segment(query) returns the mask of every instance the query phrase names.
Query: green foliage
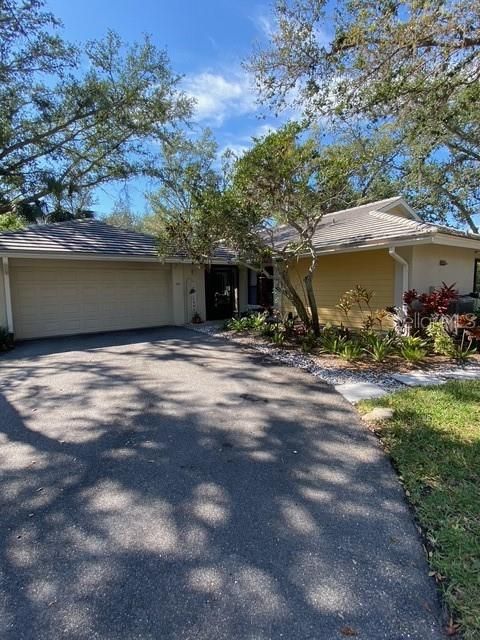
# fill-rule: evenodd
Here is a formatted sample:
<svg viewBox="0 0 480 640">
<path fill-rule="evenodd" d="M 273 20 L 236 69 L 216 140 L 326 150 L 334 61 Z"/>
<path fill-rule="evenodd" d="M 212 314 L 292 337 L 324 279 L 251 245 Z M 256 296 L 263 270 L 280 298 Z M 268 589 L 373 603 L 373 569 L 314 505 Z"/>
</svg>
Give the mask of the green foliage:
<svg viewBox="0 0 480 640">
<path fill-rule="evenodd" d="M 271 336 L 271 340 L 274 345 L 280 347 L 284 345 L 286 338 L 286 336 L 285 331 L 283 327 L 279 325 L 278 325 L 276 326 L 275 326 L 274 330 Z"/>
<path fill-rule="evenodd" d="M 395 3 L 372 0 L 338 0 L 333 13 L 326 0 L 276 0 L 275 5 L 275 29 L 269 45 L 252 56 L 249 67 L 255 73 L 257 86 L 264 101 L 278 110 L 291 105 L 292 97 L 309 118 L 317 118 L 336 132 L 343 129 L 348 137 L 355 131 L 357 152 L 369 167 L 370 182 L 382 184 L 382 180 L 399 184 L 427 218 L 444 223 L 454 216 L 460 224 L 467 224 L 475 231 L 476 225 L 472 217 L 477 213 L 480 202 L 480 188 L 478 178 L 480 158 L 480 85 L 476 76 L 480 57 L 479 6 L 466 1 L 429 0 Z M 332 33 L 327 43 L 317 33 Z M 364 195 L 370 185 L 368 180 L 363 183 Z M 370 153 L 374 147 L 380 147 L 380 154 Z"/>
<path fill-rule="evenodd" d="M 302 352 L 306 354 L 312 352 L 316 347 L 318 343 L 318 339 L 312 331 L 308 331 L 301 340 L 300 344 Z"/>
<path fill-rule="evenodd" d="M 23 229 L 26 225 L 26 220 L 20 216 L 10 212 L 11 213 L 0 214 L 0 232 L 7 231 L 15 231 Z"/>
<path fill-rule="evenodd" d="M 133 176 L 158 174 L 158 164 L 163 146 L 173 141 L 178 127 L 191 112 L 191 103 L 179 89 L 179 78 L 172 73 L 166 53 L 157 49 L 148 38 L 130 47 L 125 46 L 117 35 L 111 32 L 101 41 L 93 41 L 83 45 L 72 45 L 62 40 L 59 21 L 45 10 L 43 0 L 12 0 L 0 6 L 0 39 L 2 43 L 2 56 L 0 72 L 0 157 L 2 169 L 0 179 L 0 213 L 20 210 L 24 205 L 41 213 L 62 212 L 68 199 L 107 182 L 125 180 Z"/>
<path fill-rule="evenodd" d="M 480 562 L 480 501 L 478 495 L 480 481 L 480 381 L 452 381 L 447 384 L 430 388 L 407 389 L 384 398 L 361 403 L 360 411 L 369 411 L 376 406 L 387 406 L 394 410 L 393 419 L 378 426 L 382 439 L 400 474 L 419 522 L 426 533 L 429 551 L 428 560 L 439 581 L 439 586 L 454 617 L 461 624 L 461 637 L 467 640 L 477 640 L 480 636 L 480 583 L 478 579 Z"/>
<path fill-rule="evenodd" d="M 325 327 L 321 334 L 319 338 L 320 346 L 322 351 L 327 353 L 334 354 L 338 354 L 347 342 L 347 338 L 345 335 L 341 335 L 338 330 L 333 327 Z"/>
<path fill-rule="evenodd" d="M 225 327 L 228 331 L 237 332 L 245 332 L 250 329 L 249 322 L 247 317 L 240 317 L 236 318 L 232 318 L 226 322 Z"/>
<path fill-rule="evenodd" d="M 263 337 L 270 338 L 271 338 L 275 331 L 276 325 L 276 324 L 268 322 L 265 322 L 265 323 L 262 328 L 261 327 L 260 333 Z"/>
<path fill-rule="evenodd" d="M 239 158 L 227 156 L 221 172 L 215 167 L 217 148 L 207 134 L 197 143 L 180 141 L 171 151 L 166 151 L 162 174 L 162 187 L 150 198 L 154 214 L 145 221 L 146 229 L 159 237 L 160 251 L 165 253 L 173 248 L 186 253 L 199 262 L 207 263 L 220 243 L 237 252 L 240 262 L 257 270 L 275 261 L 278 288 L 292 303 L 305 327 L 318 331 L 317 307 L 312 284 L 312 276 L 316 263 L 313 247 L 313 238 L 324 214 L 351 204 L 353 197 L 351 157 L 342 157 L 337 147 L 333 150 L 322 145 L 313 132 L 298 124 L 291 123 L 274 132 L 255 140 L 252 148 Z M 311 256 L 310 264 L 303 283 L 307 296 L 307 304 L 291 281 L 289 265 L 297 256 Z M 287 242 L 278 242 L 277 226 L 288 224 L 297 233 Z"/>
<path fill-rule="evenodd" d="M 396 342 L 394 338 L 377 333 L 371 333 L 371 332 L 362 336 L 362 344 L 363 342 L 365 352 L 371 357 L 373 361 L 379 363 L 384 362 L 387 358 L 395 353 L 396 349 Z"/>
<path fill-rule="evenodd" d="M 442 321 L 431 321 L 425 331 L 433 343 L 433 349 L 435 353 L 446 356 L 452 357 L 455 351 L 455 343 L 453 338 L 448 333 Z"/>
<path fill-rule="evenodd" d="M 104 217 L 103 221 L 108 224 L 124 229 L 136 231 L 143 231 L 143 220 L 133 213 L 128 192 L 125 195 L 118 198 L 114 204 L 112 213 Z"/>
<path fill-rule="evenodd" d="M 230 331 L 240 332 L 253 331 L 263 332 L 262 331 L 266 325 L 266 316 L 262 313 L 257 313 L 244 316 L 237 318 L 233 318 L 227 321 L 225 325 L 225 328 Z"/>
<path fill-rule="evenodd" d="M 476 350 L 472 343 L 465 344 L 462 340 L 462 343 L 458 344 L 454 344 L 453 350 L 451 355 L 458 363 L 463 364 L 469 361 L 475 354 Z"/>
<path fill-rule="evenodd" d="M 418 364 L 424 360 L 428 353 L 428 346 L 425 341 L 418 337 L 409 336 L 401 338 L 399 351 L 400 355 L 408 362 L 412 364 Z"/>
<path fill-rule="evenodd" d="M 361 344 L 359 341 L 350 339 L 352 340 L 347 340 L 342 344 L 340 346 L 337 353 L 342 358 L 348 361 L 354 361 L 358 360 L 362 357 L 363 353 L 363 349 Z"/>
</svg>

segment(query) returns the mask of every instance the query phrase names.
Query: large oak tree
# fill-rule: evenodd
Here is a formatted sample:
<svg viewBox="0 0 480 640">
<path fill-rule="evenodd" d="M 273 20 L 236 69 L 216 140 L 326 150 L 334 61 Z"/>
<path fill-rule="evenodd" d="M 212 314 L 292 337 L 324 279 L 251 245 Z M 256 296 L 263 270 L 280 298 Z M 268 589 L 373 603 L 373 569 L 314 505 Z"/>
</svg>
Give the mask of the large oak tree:
<svg viewBox="0 0 480 640">
<path fill-rule="evenodd" d="M 334 7 L 324 0 L 277 0 L 275 7 L 275 27 L 269 45 L 254 54 L 248 66 L 254 71 L 262 100 L 280 110 L 293 100 L 309 117 L 327 119 L 338 126 L 345 122 L 365 127 L 365 134 L 389 134 L 397 149 L 392 165 L 394 170 L 401 169 L 405 190 L 414 196 L 417 204 L 428 217 L 444 222 L 453 218 L 477 231 L 474 215 L 479 213 L 480 199 L 480 4 L 464 0 L 339 0 Z"/>
<path fill-rule="evenodd" d="M 177 127 L 191 112 L 191 103 L 179 89 L 179 77 L 172 72 L 166 53 L 156 48 L 149 39 L 127 48 L 116 34 L 110 33 L 101 41 L 88 42 L 81 47 L 67 43 L 61 36 L 59 21 L 45 9 L 43 0 L 0 0 L 0 213 L 20 212 L 30 217 L 55 211 L 61 216 L 65 201 L 110 181 L 124 181 L 137 175 L 158 175 L 158 158 L 164 145 L 168 146 L 175 137 Z"/>
</svg>

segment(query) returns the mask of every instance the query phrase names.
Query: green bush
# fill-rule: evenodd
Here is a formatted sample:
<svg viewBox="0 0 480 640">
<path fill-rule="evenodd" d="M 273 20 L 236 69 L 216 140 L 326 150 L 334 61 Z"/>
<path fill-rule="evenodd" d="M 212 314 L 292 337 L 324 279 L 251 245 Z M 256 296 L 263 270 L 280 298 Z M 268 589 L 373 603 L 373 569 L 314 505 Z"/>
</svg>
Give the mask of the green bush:
<svg viewBox="0 0 480 640">
<path fill-rule="evenodd" d="M 320 344 L 321 350 L 327 353 L 334 354 L 338 354 L 343 347 L 347 343 L 347 338 L 332 330 L 324 331 L 320 337 Z"/>
<path fill-rule="evenodd" d="M 229 331 L 244 332 L 252 330 L 255 331 L 261 331 L 266 322 L 265 314 L 260 313 L 229 319 L 225 324 L 225 329 Z"/>
<path fill-rule="evenodd" d="M 277 325 L 274 330 L 271 336 L 271 340 L 274 345 L 279 346 L 283 346 L 285 342 L 286 336 L 285 329 L 284 331 L 283 327 Z"/>
<path fill-rule="evenodd" d="M 270 338 L 272 337 L 278 325 L 275 323 L 267 322 L 266 321 L 260 330 L 260 334 L 265 337 Z"/>
<path fill-rule="evenodd" d="M 426 333 L 432 341 L 433 345 L 433 349 L 435 353 L 453 358 L 456 348 L 455 341 L 448 333 L 442 321 L 431 321 L 426 329 Z"/>
<path fill-rule="evenodd" d="M 401 338 L 400 355 L 407 361 L 411 363 L 418 363 L 425 359 L 428 352 L 428 346 L 426 342 L 419 337 L 409 336 Z"/>
<path fill-rule="evenodd" d="M 301 349 L 303 353 L 311 353 L 317 345 L 317 338 L 312 331 L 308 331 L 302 339 L 300 345 L 301 343 Z"/>
<path fill-rule="evenodd" d="M 348 361 L 353 361 L 357 360 L 361 358 L 363 354 L 363 349 L 361 343 L 355 340 L 348 340 L 350 341 L 345 341 L 338 351 L 338 355 L 342 358 Z"/>
<path fill-rule="evenodd" d="M 394 353 L 396 349 L 396 341 L 391 335 L 383 335 L 376 333 L 369 333 L 363 336 L 363 344 L 365 353 L 371 357 L 376 362 L 384 362 L 386 358 Z"/>
</svg>

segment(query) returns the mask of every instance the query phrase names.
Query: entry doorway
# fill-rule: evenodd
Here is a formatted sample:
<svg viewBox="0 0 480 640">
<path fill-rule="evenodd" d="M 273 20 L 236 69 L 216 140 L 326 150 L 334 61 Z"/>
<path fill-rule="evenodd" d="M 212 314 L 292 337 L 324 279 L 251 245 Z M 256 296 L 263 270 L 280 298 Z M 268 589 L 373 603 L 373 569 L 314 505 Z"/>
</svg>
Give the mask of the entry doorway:
<svg viewBox="0 0 480 640">
<path fill-rule="evenodd" d="M 208 320 L 219 320 L 231 318 L 236 312 L 238 305 L 238 268 L 233 266 L 213 265 L 205 271 L 206 318 Z"/>
</svg>

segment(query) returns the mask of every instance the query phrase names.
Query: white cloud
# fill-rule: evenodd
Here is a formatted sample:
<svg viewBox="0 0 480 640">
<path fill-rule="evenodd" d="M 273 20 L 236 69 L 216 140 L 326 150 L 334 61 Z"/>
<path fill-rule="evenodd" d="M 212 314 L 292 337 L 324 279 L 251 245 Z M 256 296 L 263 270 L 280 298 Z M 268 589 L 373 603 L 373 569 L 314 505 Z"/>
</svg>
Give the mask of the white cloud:
<svg viewBox="0 0 480 640">
<path fill-rule="evenodd" d="M 277 26 L 275 21 L 273 17 L 269 15 L 263 14 L 259 14 L 252 19 L 255 25 L 263 34 L 266 38 L 270 40 L 275 34 L 277 30 Z"/>
<path fill-rule="evenodd" d="M 270 124 L 263 124 L 259 126 L 258 126 L 254 133 L 252 137 L 259 138 L 261 138 L 267 135 L 276 131 L 277 131 L 277 127 L 274 126 Z"/>
<path fill-rule="evenodd" d="M 218 155 L 220 158 L 228 151 L 232 151 L 235 156 L 240 157 L 244 155 L 251 147 L 247 145 L 239 143 L 229 143 L 224 146 L 219 150 Z"/>
<path fill-rule="evenodd" d="M 184 82 L 185 92 L 196 101 L 195 114 L 198 120 L 212 126 L 221 126 L 227 118 L 255 113 L 257 109 L 256 99 L 248 78 L 247 74 L 235 72 L 229 77 L 218 73 L 202 72 L 195 75 L 187 76 Z"/>
</svg>

